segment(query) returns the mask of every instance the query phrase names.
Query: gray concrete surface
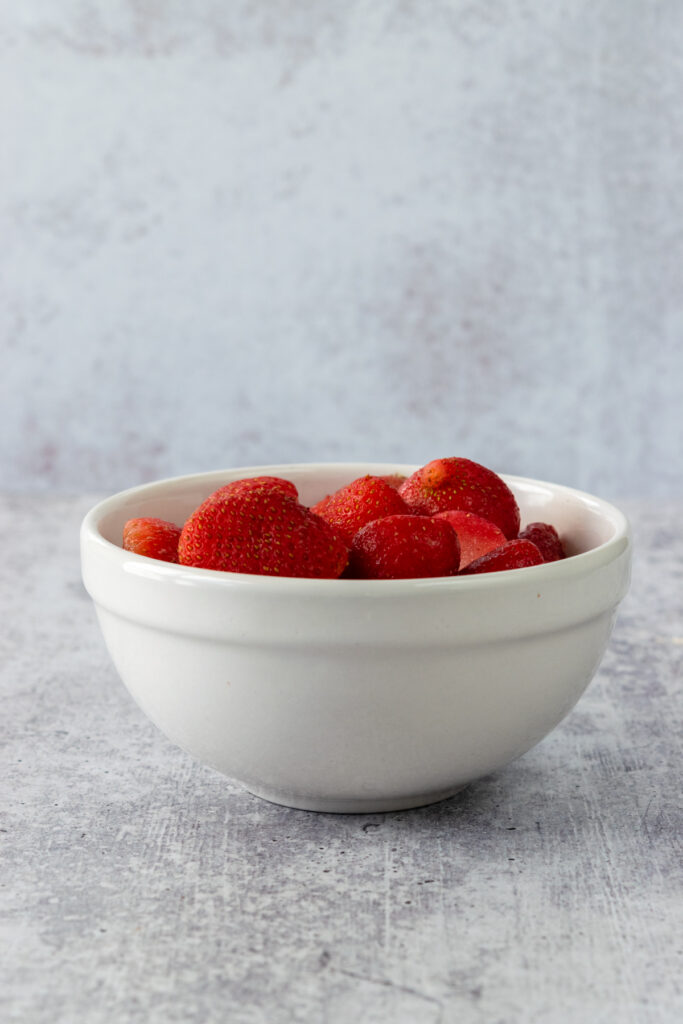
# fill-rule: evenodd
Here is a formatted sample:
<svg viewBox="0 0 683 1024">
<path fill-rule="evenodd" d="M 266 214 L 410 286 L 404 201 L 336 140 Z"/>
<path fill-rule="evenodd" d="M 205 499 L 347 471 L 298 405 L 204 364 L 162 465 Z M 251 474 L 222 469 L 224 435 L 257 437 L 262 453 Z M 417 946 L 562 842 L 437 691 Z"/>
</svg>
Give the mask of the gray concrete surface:
<svg viewBox="0 0 683 1024">
<path fill-rule="evenodd" d="M 395 815 L 337 816 L 294 811 L 261 802 L 173 747 L 136 709 L 111 667 L 78 572 L 77 526 L 92 499 L 32 498 L 0 501 L 1 715 L 0 1019 L 13 1024 L 200 1024 L 229 1021 L 238 1024 L 568 1024 L 677 1024 L 683 1016 L 681 917 L 683 893 L 681 807 L 683 608 L 681 504 L 627 503 L 637 536 L 634 579 L 602 668 L 578 706 L 550 737 L 515 763 L 440 805 Z"/>
</svg>

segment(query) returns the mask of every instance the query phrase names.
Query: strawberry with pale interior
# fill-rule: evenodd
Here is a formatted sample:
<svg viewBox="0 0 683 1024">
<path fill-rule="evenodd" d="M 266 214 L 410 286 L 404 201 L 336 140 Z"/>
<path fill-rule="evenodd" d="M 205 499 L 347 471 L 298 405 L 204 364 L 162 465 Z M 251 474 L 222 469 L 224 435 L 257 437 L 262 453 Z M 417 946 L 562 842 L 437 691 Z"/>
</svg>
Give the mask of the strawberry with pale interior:
<svg viewBox="0 0 683 1024">
<path fill-rule="evenodd" d="M 449 523 L 457 533 L 461 550 L 460 565 L 461 569 L 471 562 L 485 554 L 500 547 L 506 543 L 507 538 L 500 528 L 493 523 L 473 513 L 457 510 L 450 510 L 437 513 L 434 518 L 443 519 Z"/>
<path fill-rule="evenodd" d="M 412 474 L 400 487 L 399 493 L 413 513 L 428 515 L 450 510 L 471 512 L 492 522 L 501 529 L 507 539 L 516 538 L 520 525 L 520 513 L 514 494 L 503 480 L 491 470 L 473 461 L 458 456 L 434 460 Z"/>
<path fill-rule="evenodd" d="M 538 548 L 531 541 L 524 539 L 514 539 L 507 542 L 501 547 L 491 551 L 472 562 L 461 571 L 461 575 L 495 572 L 528 567 L 543 564 L 543 558 Z"/>
</svg>

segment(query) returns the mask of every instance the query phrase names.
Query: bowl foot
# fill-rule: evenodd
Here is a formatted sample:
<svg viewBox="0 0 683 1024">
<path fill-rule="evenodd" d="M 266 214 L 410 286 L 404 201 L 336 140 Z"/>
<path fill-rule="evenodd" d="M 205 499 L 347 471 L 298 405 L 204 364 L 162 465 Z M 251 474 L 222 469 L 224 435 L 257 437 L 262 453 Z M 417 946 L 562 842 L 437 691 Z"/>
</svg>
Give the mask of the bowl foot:
<svg viewBox="0 0 683 1024">
<path fill-rule="evenodd" d="M 318 797 L 314 796 L 308 797 L 253 787 L 247 787 L 247 792 L 268 802 L 295 809 L 328 813 L 351 814 L 380 813 L 406 810 L 430 805 L 450 798 L 465 788 L 464 784 L 447 790 L 427 794 L 376 798 Z"/>
</svg>

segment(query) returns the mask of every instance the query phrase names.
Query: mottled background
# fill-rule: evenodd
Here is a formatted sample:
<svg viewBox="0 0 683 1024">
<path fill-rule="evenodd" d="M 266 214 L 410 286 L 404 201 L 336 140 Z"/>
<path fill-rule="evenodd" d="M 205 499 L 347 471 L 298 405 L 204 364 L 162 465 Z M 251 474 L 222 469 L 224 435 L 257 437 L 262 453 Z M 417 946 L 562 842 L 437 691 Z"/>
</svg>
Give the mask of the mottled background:
<svg viewBox="0 0 683 1024">
<path fill-rule="evenodd" d="M 465 454 L 497 469 L 572 483 L 608 496 L 681 494 L 683 269 L 683 4 L 678 0 L 404 0 L 249 0 L 21 0 L 0 14 L 0 307 L 2 355 L 0 445 L 2 484 L 8 490 L 110 491 L 158 476 L 271 461 L 385 459 L 420 462 L 442 454 Z"/>
</svg>

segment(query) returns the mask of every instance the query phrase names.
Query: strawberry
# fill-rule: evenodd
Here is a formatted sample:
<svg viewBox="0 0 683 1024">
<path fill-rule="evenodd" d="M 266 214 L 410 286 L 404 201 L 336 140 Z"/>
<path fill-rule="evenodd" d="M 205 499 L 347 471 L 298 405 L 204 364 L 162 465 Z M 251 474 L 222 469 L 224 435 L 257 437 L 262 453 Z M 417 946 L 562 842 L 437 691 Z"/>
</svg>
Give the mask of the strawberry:
<svg viewBox="0 0 683 1024">
<path fill-rule="evenodd" d="M 449 510 L 435 514 L 434 518 L 443 519 L 449 523 L 457 533 L 461 548 L 460 565 L 461 569 L 468 564 L 483 555 L 500 547 L 506 543 L 506 537 L 500 528 L 493 523 L 473 513 L 457 510 Z"/>
<path fill-rule="evenodd" d="M 367 523 L 352 539 L 351 564 L 355 576 L 370 579 L 394 579 L 417 578 L 454 575 L 458 570 L 460 553 L 457 535 L 447 522 L 434 518 L 410 515 L 393 515 Z"/>
<path fill-rule="evenodd" d="M 535 522 L 528 525 L 519 535 L 519 539 L 527 539 L 537 546 L 545 562 L 549 562 L 562 559 L 566 557 L 562 543 L 556 530 L 552 525 L 542 522 Z"/>
<path fill-rule="evenodd" d="M 348 560 L 348 548 L 331 527 L 297 500 L 291 492 L 293 485 L 285 487 L 256 478 L 252 481 L 236 481 L 221 488 L 208 497 L 192 514 L 182 529 L 178 550 L 180 564 L 225 571 L 293 577 L 336 578 L 343 572 Z"/>
<path fill-rule="evenodd" d="M 134 553 L 169 562 L 178 562 L 178 544 L 181 532 L 180 528 L 170 522 L 155 517 L 141 517 L 128 520 L 123 526 L 123 549 Z"/>
<path fill-rule="evenodd" d="M 519 509 L 513 493 L 499 476 L 488 468 L 464 458 L 452 457 L 432 461 L 414 473 L 401 485 L 399 492 L 413 514 L 431 515 L 448 510 L 459 510 L 471 512 L 492 522 L 499 527 L 508 539 L 516 538 L 520 523 Z"/>
<path fill-rule="evenodd" d="M 538 548 L 531 541 L 524 539 L 514 539 L 507 542 L 502 546 L 482 556 L 469 564 L 461 571 L 462 575 L 501 571 L 532 566 L 543 563 L 543 558 Z"/>
<path fill-rule="evenodd" d="M 312 507 L 312 511 L 318 515 L 336 529 L 346 542 L 350 545 L 356 533 L 368 523 L 387 516 L 407 513 L 407 507 L 395 488 L 381 478 L 368 475 L 353 481 Z"/>
</svg>

